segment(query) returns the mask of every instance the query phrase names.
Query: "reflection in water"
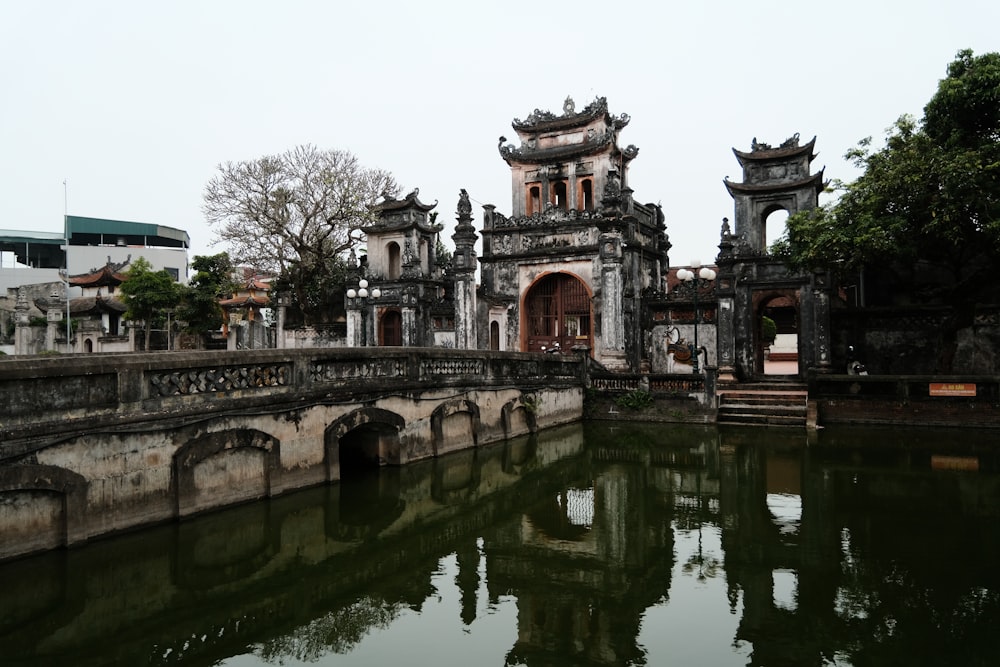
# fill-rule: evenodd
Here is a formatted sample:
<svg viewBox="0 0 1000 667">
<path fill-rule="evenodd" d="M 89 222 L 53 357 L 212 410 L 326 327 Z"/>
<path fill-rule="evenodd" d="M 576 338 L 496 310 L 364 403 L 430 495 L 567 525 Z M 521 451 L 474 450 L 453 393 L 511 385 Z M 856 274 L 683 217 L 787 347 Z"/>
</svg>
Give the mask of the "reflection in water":
<svg viewBox="0 0 1000 667">
<path fill-rule="evenodd" d="M 0 566 L 0 654 L 4 665 L 211 665 L 348 664 L 521 665 L 983 665 L 994 664 L 1000 623 L 1000 464 L 988 441 L 967 433 L 960 448 L 946 432 L 824 431 L 810 444 L 800 431 L 686 428 L 617 423 L 566 427 L 526 439 L 399 468 L 358 469 L 344 482 Z"/>
</svg>

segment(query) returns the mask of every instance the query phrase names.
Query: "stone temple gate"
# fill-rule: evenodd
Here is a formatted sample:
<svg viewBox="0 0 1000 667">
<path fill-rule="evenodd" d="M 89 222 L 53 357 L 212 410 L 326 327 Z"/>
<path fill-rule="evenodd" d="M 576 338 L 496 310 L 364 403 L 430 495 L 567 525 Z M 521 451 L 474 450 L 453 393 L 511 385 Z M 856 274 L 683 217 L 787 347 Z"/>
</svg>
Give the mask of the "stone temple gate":
<svg viewBox="0 0 1000 667">
<path fill-rule="evenodd" d="M 782 311 L 794 331 L 795 351 L 788 357 L 797 361 L 797 376 L 811 368 L 830 370 L 830 278 L 827 272 L 803 272 L 788 268 L 782 260 L 768 255 L 766 226 L 770 215 L 783 210 L 790 215 L 818 206 L 818 194 L 824 189 L 823 172 L 810 174 L 815 138 L 801 146 L 797 133 L 776 148 L 753 140 L 750 153 L 732 149 L 743 170 L 743 182 L 724 181 L 735 203 L 735 230 L 724 220 L 719 248 L 717 292 L 718 302 L 717 343 L 720 382 L 761 379 L 765 372 L 765 341 L 762 329 L 762 318 L 770 309 Z"/>
</svg>

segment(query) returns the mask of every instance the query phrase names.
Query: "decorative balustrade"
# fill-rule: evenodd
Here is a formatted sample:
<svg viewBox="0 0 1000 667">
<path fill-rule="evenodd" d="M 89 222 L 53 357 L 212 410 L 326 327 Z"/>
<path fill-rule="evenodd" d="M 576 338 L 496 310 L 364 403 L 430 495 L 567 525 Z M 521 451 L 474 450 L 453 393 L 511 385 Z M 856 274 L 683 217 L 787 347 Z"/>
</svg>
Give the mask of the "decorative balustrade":
<svg viewBox="0 0 1000 667">
<path fill-rule="evenodd" d="M 703 393 L 705 389 L 705 378 L 701 376 L 678 374 L 665 375 L 661 374 L 652 374 L 648 375 L 613 373 L 600 374 L 592 372 L 590 379 L 590 384 L 593 389 L 616 392 L 625 392 L 639 390 L 645 390 L 655 394 L 690 394 Z"/>
<path fill-rule="evenodd" d="M 279 365 L 245 365 L 195 369 L 183 371 L 153 372 L 148 374 L 152 394 L 160 397 L 215 392 L 223 392 L 242 389 L 285 386 L 290 383 L 291 367 L 287 364 Z"/>
<path fill-rule="evenodd" d="M 368 395 L 402 390 L 421 391 L 437 385 L 455 387 L 580 387 L 583 382 L 582 358 L 574 355 L 545 356 L 534 354 L 435 348 L 369 347 L 105 354 L 0 359 L 0 449 L 11 438 L 30 437 L 156 418 L 193 419 L 215 411 L 260 409 L 277 410 L 284 404 L 313 400 L 351 400 L 361 391 Z"/>
<path fill-rule="evenodd" d="M 315 383 L 328 383 L 354 379 L 393 378 L 401 378 L 407 375 L 406 359 L 394 358 L 388 359 L 356 359 L 340 361 L 315 361 L 309 363 L 309 376 L 311 381 Z"/>
<path fill-rule="evenodd" d="M 485 371 L 485 361 L 481 359 L 467 359 L 440 358 L 436 359 L 422 359 L 420 363 L 420 377 L 461 376 L 482 376 Z"/>
</svg>

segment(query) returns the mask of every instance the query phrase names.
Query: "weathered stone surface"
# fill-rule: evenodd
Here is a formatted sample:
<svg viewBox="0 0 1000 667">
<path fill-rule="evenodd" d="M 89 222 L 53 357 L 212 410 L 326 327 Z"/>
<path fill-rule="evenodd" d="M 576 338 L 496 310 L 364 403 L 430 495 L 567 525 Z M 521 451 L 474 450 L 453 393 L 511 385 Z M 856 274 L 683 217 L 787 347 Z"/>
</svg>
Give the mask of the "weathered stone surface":
<svg viewBox="0 0 1000 667">
<path fill-rule="evenodd" d="M 3 361 L 0 390 L 12 395 L 19 385 L 27 396 L 73 392 L 34 402 L 22 401 L 18 415 L 4 415 L 0 430 L 0 534 L 7 536 L 0 558 L 85 541 L 97 535 L 168 520 L 340 479 L 343 454 L 379 465 L 400 465 L 580 420 L 584 389 L 580 357 L 407 348 L 343 348 L 335 350 L 278 350 L 225 353 L 138 354 L 115 357 Z M 92 377 L 107 385 L 128 388 L 113 405 L 101 391 L 90 394 L 77 391 Z"/>
</svg>

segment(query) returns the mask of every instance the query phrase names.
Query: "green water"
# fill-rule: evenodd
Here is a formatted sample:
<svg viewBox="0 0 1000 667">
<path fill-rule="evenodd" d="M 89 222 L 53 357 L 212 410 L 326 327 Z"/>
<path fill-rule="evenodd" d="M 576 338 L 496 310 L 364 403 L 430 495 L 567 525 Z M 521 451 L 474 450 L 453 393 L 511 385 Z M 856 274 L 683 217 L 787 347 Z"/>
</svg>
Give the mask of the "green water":
<svg viewBox="0 0 1000 667">
<path fill-rule="evenodd" d="M 698 428 L 620 423 L 579 425 L 396 469 L 353 473 L 342 483 L 0 565 L 0 665 L 493 665 L 994 665 L 1000 649 L 1000 465 L 996 433 L 956 431 L 828 430 L 809 440 L 802 431 Z"/>
</svg>

